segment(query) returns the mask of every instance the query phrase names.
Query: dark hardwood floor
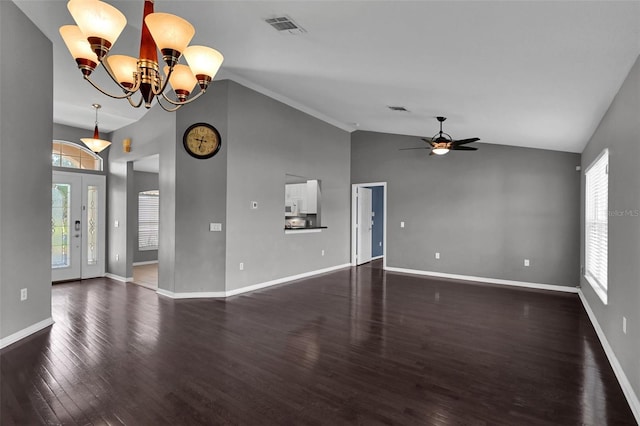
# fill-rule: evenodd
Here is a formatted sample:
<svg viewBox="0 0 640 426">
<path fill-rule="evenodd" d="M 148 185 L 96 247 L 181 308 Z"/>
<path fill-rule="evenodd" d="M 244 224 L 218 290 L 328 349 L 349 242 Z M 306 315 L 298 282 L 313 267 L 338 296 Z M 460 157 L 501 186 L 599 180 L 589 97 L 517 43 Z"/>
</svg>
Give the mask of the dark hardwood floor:
<svg viewBox="0 0 640 426">
<path fill-rule="evenodd" d="M 234 425 L 636 425 L 631 412 L 590 323 L 576 295 L 466 283 L 382 272 L 379 261 L 359 268 L 347 269 L 223 300 L 170 300 L 139 286 L 102 279 L 53 286 L 53 327 L 1 351 L 0 425 L 45 424 Z"/>
</svg>

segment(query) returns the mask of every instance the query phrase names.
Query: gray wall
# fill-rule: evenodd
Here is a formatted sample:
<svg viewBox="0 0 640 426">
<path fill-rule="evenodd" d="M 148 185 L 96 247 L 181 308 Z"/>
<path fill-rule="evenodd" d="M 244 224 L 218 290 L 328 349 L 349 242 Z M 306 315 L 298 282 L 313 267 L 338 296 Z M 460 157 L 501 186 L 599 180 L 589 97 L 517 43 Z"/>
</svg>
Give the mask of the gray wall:
<svg viewBox="0 0 640 426">
<path fill-rule="evenodd" d="M 640 395 L 640 294 L 640 219 L 637 215 L 609 216 L 608 231 L 608 304 L 604 305 L 587 281 L 581 276 L 581 287 L 586 298 L 635 391 L 636 395 Z M 636 62 L 593 136 L 582 154 L 582 167 L 584 171 L 605 148 L 609 148 L 609 212 L 640 211 L 640 169 L 639 165 L 640 153 L 640 58 Z M 584 264 L 584 227 L 581 225 L 581 264 Z M 622 316 L 627 318 L 627 335 L 622 332 Z M 584 173 L 581 193 L 584 194 Z M 581 216 L 584 225 L 584 209 Z"/>
<path fill-rule="evenodd" d="M 227 187 L 227 234 L 226 273 L 227 291 L 293 275 L 349 263 L 349 200 L 350 134 L 270 98 L 235 83 L 229 82 L 229 109 Z M 284 197 L 285 173 L 320 180 L 322 196 L 322 225 L 329 228 L 319 233 L 284 235 Z M 251 201 L 258 201 L 258 209 L 250 209 Z M 244 271 L 239 270 L 239 262 L 244 262 Z M 321 256 L 321 250 L 325 250 L 325 257 Z"/>
<path fill-rule="evenodd" d="M 579 282 L 579 197 L 580 175 L 574 168 L 581 163 L 579 154 L 477 143 L 479 150 L 474 152 L 453 152 L 442 157 L 428 156 L 429 150 L 399 151 L 399 148 L 417 147 L 423 144 L 418 137 L 404 136 L 359 131 L 352 135 L 351 183 L 388 181 L 387 266 L 436 272 L 575 287 Z M 525 257 L 531 261 L 530 267 L 523 267 Z M 441 254 L 440 260 L 435 260 L 435 251 Z M 400 221 L 405 221 L 406 228 L 400 228 Z"/>
<path fill-rule="evenodd" d="M 12 2 L 0 1 L 0 97 L 0 338 L 6 337 L 25 328 L 51 317 L 51 235 L 50 231 L 51 209 L 51 157 L 53 84 L 51 72 L 53 59 L 51 43 L 25 15 Z M 28 288 L 28 301 L 20 302 L 20 288 Z M 37 57 L 37 66 L 24 66 L 33 63 Z"/>
<path fill-rule="evenodd" d="M 181 108 L 176 114 L 175 144 L 177 148 L 175 154 L 176 179 L 175 196 L 175 224 L 176 228 L 175 241 L 175 292 L 207 292 L 224 291 L 225 285 L 226 228 L 227 168 L 228 137 L 227 120 L 228 81 L 216 82 L 207 90 L 207 94 L 194 103 Z M 214 157 L 204 160 L 191 157 L 182 146 L 183 134 L 189 126 L 199 122 L 204 122 L 213 125 L 221 135 L 223 145 L 220 150 Z M 222 223 L 223 232 L 209 232 L 209 226 L 211 222 Z"/>
<path fill-rule="evenodd" d="M 146 250 L 140 251 L 138 243 L 138 194 L 143 191 L 155 190 L 159 190 L 159 173 L 153 173 L 137 171 L 134 171 L 133 175 L 134 181 L 134 190 L 128 195 L 129 205 L 133 212 L 131 227 L 133 239 L 133 263 L 141 262 L 158 261 L 158 250 Z"/>
<path fill-rule="evenodd" d="M 174 262 L 175 208 L 175 117 L 173 113 L 167 113 L 157 106 L 152 108 L 142 119 L 135 123 L 113 132 L 112 138 L 113 144 L 109 153 L 107 246 L 108 253 L 107 272 L 123 277 L 132 277 L 132 268 L 136 228 L 133 223 L 137 210 L 128 200 L 128 194 L 134 194 L 133 161 L 155 154 L 160 154 L 159 190 L 164 195 L 160 201 L 160 220 L 161 224 L 158 257 L 159 255 L 159 288 L 173 291 L 174 272 L 173 267 Z M 124 138 L 132 138 L 132 152 L 124 153 L 120 145 Z M 119 228 L 115 228 L 114 220 L 119 220 Z M 115 260 L 115 254 L 119 254 L 119 261 Z"/>
</svg>

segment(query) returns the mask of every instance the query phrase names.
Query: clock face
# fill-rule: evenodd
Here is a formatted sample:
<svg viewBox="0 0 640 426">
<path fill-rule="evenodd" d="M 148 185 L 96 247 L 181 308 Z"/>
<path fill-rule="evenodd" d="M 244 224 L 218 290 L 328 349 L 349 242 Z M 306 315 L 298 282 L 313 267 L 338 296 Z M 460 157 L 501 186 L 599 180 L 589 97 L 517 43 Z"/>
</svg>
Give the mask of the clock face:
<svg viewBox="0 0 640 426">
<path fill-rule="evenodd" d="M 198 123 L 189 127 L 186 131 L 183 138 L 183 144 L 187 152 L 192 156 L 196 158 L 203 159 L 209 158 L 215 155 L 220 150 L 221 144 L 221 138 L 217 130 L 211 125 L 204 123 Z"/>
</svg>

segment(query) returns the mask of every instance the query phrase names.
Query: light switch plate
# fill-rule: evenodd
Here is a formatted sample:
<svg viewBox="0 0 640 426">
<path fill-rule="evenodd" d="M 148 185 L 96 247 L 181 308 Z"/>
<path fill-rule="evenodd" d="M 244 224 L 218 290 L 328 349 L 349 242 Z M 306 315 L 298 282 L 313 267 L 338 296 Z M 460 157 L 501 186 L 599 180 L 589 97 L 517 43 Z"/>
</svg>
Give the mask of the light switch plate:
<svg viewBox="0 0 640 426">
<path fill-rule="evenodd" d="M 251 204 L 251 208 L 253 209 L 257 209 L 258 207 L 258 202 L 256 201 L 252 201 Z"/>
</svg>

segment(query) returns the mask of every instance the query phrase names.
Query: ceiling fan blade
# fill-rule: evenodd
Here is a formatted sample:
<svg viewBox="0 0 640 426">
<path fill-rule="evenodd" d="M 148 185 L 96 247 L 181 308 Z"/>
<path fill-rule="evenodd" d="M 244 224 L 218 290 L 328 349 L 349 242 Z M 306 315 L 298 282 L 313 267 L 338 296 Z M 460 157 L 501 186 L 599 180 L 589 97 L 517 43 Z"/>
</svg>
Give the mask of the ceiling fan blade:
<svg viewBox="0 0 640 426">
<path fill-rule="evenodd" d="M 422 138 L 420 139 L 424 141 L 425 142 L 426 142 L 432 146 L 434 146 L 434 141 L 432 139 L 428 138 Z"/>
<path fill-rule="evenodd" d="M 457 140 L 452 142 L 454 146 L 457 146 L 466 144 L 478 141 L 481 139 L 477 138 L 468 138 L 470 139 Z"/>
<path fill-rule="evenodd" d="M 460 150 L 475 151 L 479 149 L 475 147 L 457 146 L 453 146 L 449 149 L 454 150 Z"/>
<path fill-rule="evenodd" d="M 402 148 L 398 150 L 408 150 L 425 149 L 432 149 L 429 147 L 419 147 L 415 148 Z"/>
</svg>

